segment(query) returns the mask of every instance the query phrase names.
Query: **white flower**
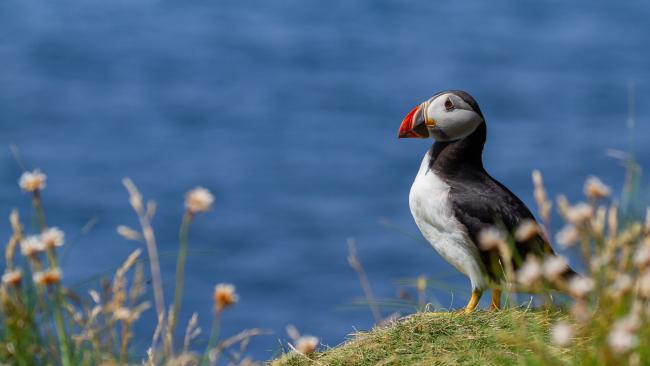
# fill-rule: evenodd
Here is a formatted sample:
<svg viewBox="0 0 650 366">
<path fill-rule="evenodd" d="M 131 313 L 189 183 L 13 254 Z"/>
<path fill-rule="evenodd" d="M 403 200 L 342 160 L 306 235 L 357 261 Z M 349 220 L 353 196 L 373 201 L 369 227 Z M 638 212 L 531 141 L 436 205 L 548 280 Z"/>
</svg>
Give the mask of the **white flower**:
<svg viewBox="0 0 650 366">
<path fill-rule="evenodd" d="M 118 307 L 113 313 L 113 319 L 115 320 L 126 321 L 130 319 L 132 315 L 131 311 L 127 308 L 123 307 Z"/>
<path fill-rule="evenodd" d="M 527 287 L 531 287 L 535 285 L 539 280 L 542 274 L 542 267 L 538 259 L 534 257 L 529 256 L 518 270 L 517 273 L 517 281 L 521 284 Z"/>
<path fill-rule="evenodd" d="M 548 280 L 553 281 L 559 279 L 568 269 L 568 262 L 563 256 L 555 255 L 554 256 L 550 256 L 545 259 L 543 266 L 544 275 Z"/>
<path fill-rule="evenodd" d="M 617 298 L 628 292 L 632 287 L 634 283 L 632 277 L 626 274 L 618 274 L 609 289 L 609 294 L 613 297 Z"/>
<path fill-rule="evenodd" d="M 529 219 L 526 219 L 519 225 L 515 233 L 515 239 L 519 242 L 526 242 L 534 238 L 539 232 L 539 227 L 535 221 Z"/>
<path fill-rule="evenodd" d="M 60 269 L 56 268 L 57 269 L 52 269 L 44 271 L 37 272 L 33 274 L 33 281 L 38 285 L 49 285 L 58 283 L 61 281 L 62 275 Z"/>
<path fill-rule="evenodd" d="M 209 210 L 212 206 L 214 201 L 214 196 L 210 192 L 210 191 L 202 187 L 197 187 L 186 194 L 185 206 L 190 213 L 194 213 L 205 212 Z"/>
<path fill-rule="evenodd" d="M 634 317 L 629 316 L 619 320 L 614 324 L 610 333 L 607 339 L 610 349 L 617 354 L 626 354 L 638 345 L 638 336 L 634 333 L 638 326 L 639 320 Z"/>
<path fill-rule="evenodd" d="M 489 227 L 491 228 L 482 229 L 479 233 L 478 239 L 481 249 L 486 250 L 490 250 L 498 248 L 500 244 L 501 245 L 505 243 L 506 237 L 502 231 L 495 227 Z"/>
<path fill-rule="evenodd" d="M 584 192 L 587 197 L 591 199 L 598 199 L 605 198 L 609 196 L 611 192 L 610 188 L 604 184 L 599 178 L 591 176 L 586 180 L 584 188 Z"/>
<path fill-rule="evenodd" d="M 40 237 L 41 236 L 34 235 L 28 236 L 23 239 L 20 244 L 22 256 L 29 257 L 34 256 L 41 252 L 45 251 L 46 248 Z"/>
<path fill-rule="evenodd" d="M 638 291 L 640 296 L 646 299 L 650 299 L 650 269 L 646 269 L 640 276 L 638 279 Z"/>
<path fill-rule="evenodd" d="M 63 246 L 64 242 L 64 232 L 56 227 L 52 227 L 45 230 L 41 235 L 41 240 L 43 244 L 44 244 L 46 248 L 52 248 L 59 247 Z"/>
<path fill-rule="evenodd" d="M 558 322 L 552 327 L 551 332 L 551 339 L 552 343 L 558 346 L 563 347 L 568 346 L 571 342 L 574 333 L 573 329 L 570 325 L 565 322 Z"/>
<path fill-rule="evenodd" d="M 571 295 L 577 298 L 584 298 L 588 293 L 592 291 L 595 285 L 594 282 L 591 278 L 578 276 L 574 276 L 569 282 L 568 286 L 569 292 Z"/>
<path fill-rule="evenodd" d="M 6 270 L 4 274 L 2 276 L 2 283 L 6 285 L 16 286 L 19 285 L 22 279 L 22 272 L 19 268 L 15 270 Z"/>
<path fill-rule="evenodd" d="M 639 268 L 644 268 L 650 265 L 650 246 L 646 244 L 642 244 L 636 251 L 634 255 L 634 264 Z"/>
<path fill-rule="evenodd" d="M 37 169 L 31 172 L 24 172 L 21 176 L 19 180 L 19 185 L 22 190 L 26 192 L 33 192 L 43 190 L 46 186 L 47 176 Z"/>
<path fill-rule="evenodd" d="M 214 295 L 213 293 L 215 310 L 219 312 L 224 309 L 235 304 L 240 299 L 236 292 L 235 286 L 231 284 L 221 283 L 215 286 Z"/>
<path fill-rule="evenodd" d="M 593 208 L 591 205 L 584 203 L 579 203 L 573 206 L 567 208 L 566 215 L 568 221 L 575 225 L 579 225 L 583 224 L 589 220 L 593 215 Z"/>
<path fill-rule="evenodd" d="M 564 226 L 564 228 L 556 234 L 556 240 L 560 246 L 566 248 L 574 245 L 579 239 L 579 235 L 577 230 L 574 225 L 568 225 Z"/>
<path fill-rule="evenodd" d="M 309 355 L 316 351 L 319 344 L 319 340 L 317 337 L 305 335 L 297 339 L 295 343 L 295 349 L 299 352 L 305 355 Z"/>
</svg>

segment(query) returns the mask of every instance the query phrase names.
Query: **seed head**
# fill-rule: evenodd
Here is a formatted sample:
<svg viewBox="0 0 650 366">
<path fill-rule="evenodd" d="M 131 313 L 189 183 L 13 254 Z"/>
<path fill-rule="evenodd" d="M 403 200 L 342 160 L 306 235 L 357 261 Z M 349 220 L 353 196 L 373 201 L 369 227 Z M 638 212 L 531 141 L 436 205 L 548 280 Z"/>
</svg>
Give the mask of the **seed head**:
<svg viewBox="0 0 650 366">
<path fill-rule="evenodd" d="M 4 274 L 2 276 L 2 283 L 6 285 L 13 286 L 13 287 L 17 286 L 21 283 L 22 279 L 22 272 L 19 268 L 15 270 L 6 270 Z"/>
<path fill-rule="evenodd" d="M 638 290 L 639 294 L 642 298 L 649 299 L 650 299 L 650 269 L 646 269 L 640 276 L 638 279 Z"/>
<path fill-rule="evenodd" d="M 636 266 L 641 269 L 650 266 L 650 247 L 649 243 L 644 243 L 637 249 L 634 255 L 633 261 Z"/>
<path fill-rule="evenodd" d="M 518 270 L 517 273 L 517 281 L 521 284 L 526 287 L 532 287 L 540 280 L 542 273 L 542 267 L 539 260 L 535 257 L 529 256 Z"/>
<path fill-rule="evenodd" d="M 39 253 L 43 252 L 46 248 L 40 236 L 36 235 L 31 235 L 33 236 L 28 236 L 23 239 L 20 244 L 21 250 L 22 255 L 26 257 L 31 257 L 35 256 Z"/>
<path fill-rule="evenodd" d="M 585 300 L 578 298 L 575 302 L 571 307 L 570 312 L 574 319 L 578 321 L 583 323 L 589 320 L 590 313 L 589 309 Z"/>
<path fill-rule="evenodd" d="M 418 292 L 422 293 L 426 290 L 427 284 L 427 279 L 425 275 L 419 275 L 416 282 L 416 288 Z"/>
<path fill-rule="evenodd" d="M 33 278 L 35 284 L 42 286 L 46 286 L 60 283 L 62 276 L 60 269 L 57 268 L 43 271 L 34 273 Z"/>
<path fill-rule="evenodd" d="M 554 256 L 550 256 L 545 259 L 543 266 L 544 275 L 548 280 L 553 281 L 560 279 L 563 274 L 568 270 L 568 262 L 563 256 L 555 255 Z"/>
<path fill-rule="evenodd" d="M 56 247 L 61 247 L 64 243 L 64 232 L 56 227 L 52 227 L 45 230 L 41 235 L 41 240 L 45 247 L 52 249 Z"/>
<path fill-rule="evenodd" d="M 515 233 L 515 239 L 519 242 L 526 242 L 532 239 L 539 234 L 539 226 L 532 220 L 528 219 L 523 221 L 518 227 Z"/>
<path fill-rule="evenodd" d="M 566 211 L 566 217 L 569 222 L 577 226 L 582 225 L 587 222 L 592 218 L 593 214 L 593 208 L 591 205 L 584 203 L 579 203 L 575 205 L 570 207 Z"/>
<path fill-rule="evenodd" d="M 113 313 L 113 318 L 114 320 L 127 321 L 132 318 L 132 314 L 131 310 L 125 307 L 118 307 Z"/>
<path fill-rule="evenodd" d="M 557 323 L 552 327 L 551 332 L 551 339 L 552 343 L 558 346 L 563 347 L 567 346 L 571 343 L 574 333 L 573 329 L 570 325 L 563 321 Z"/>
<path fill-rule="evenodd" d="M 569 224 L 565 225 L 563 229 L 559 231 L 556 235 L 556 240 L 560 246 L 566 248 L 572 246 L 578 242 L 579 238 L 579 234 L 575 226 Z"/>
<path fill-rule="evenodd" d="M 501 245 L 505 244 L 506 237 L 502 231 L 495 227 L 491 227 L 489 228 L 481 230 L 478 237 L 481 249 L 486 250 L 492 250 L 497 248 Z"/>
<path fill-rule="evenodd" d="M 585 298 L 588 294 L 588 293 L 592 291 L 595 285 L 593 279 L 586 277 L 575 276 L 569 281 L 568 288 L 570 294 L 575 297 L 581 299 Z"/>
<path fill-rule="evenodd" d="M 117 227 L 117 231 L 119 235 L 123 237 L 124 239 L 129 240 L 138 241 L 142 239 L 142 235 L 138 232 L 126 226 L 122 225 L 121 225 Z"/>
<path fill-rule="evenodd" d="M 222 283 L 215 286 L 214 294 L 214 298 L 215 310 L 219 312 L 226 308 L 231 306 L 238 302 L 239 297 L 235 291 L 235 286 L 231 284 Z"/>
<path fill-rule="evenodd" d="M 634 283 L 632 277 L 626 274 L 620 274 L 619 272 L 616 276 L 614 281 L 608 290 L 611 297 L 615 298 L 619 298 L 629 291 L 632 287 Z"/>
<path fill-rule="evenodd" d="M 30 172 L 24 172 L 21 176 L 19 180 L 19 185 L 22 190 L 26 192 L 34 192 L 42 190 L 46 187 L 47 176 L 37 169 Z"/>
<path fill-rule="evenodd" d="M 305 335 L 297 339 L 295 346 L 295 349 L 299 352 L 305 355 L 309 355 L 315 352 L 319 344 L 319 340 L 317 337 Z"/>
<path fill-rule="evenodd" d="M 590 199 L 600 199 L 605 198 L 609 196 L 611 192 L 610 188 L 602 182 L 599 178 L 591 176 L 586 180 L 584 188 L 584 192 L 586 196 Z"/>
<path fill-rule="evenodd" d="M 635 333 L 636 329 L 636 325 L 634 323 L 640 322 L 636 319 L 629 318 L 628 316 L 617 321 L 613 326 L 607 340 L 610 348 L 615 354 L 625 354 L 629 352 L 637 346 L 639 341 L 638 337 Z"/>
<path fill-rule="evenodd" d="M 212 207 L 214 200 L 214 196 L 210 192 L 210 191 L 202 187 L 197 187 L 186 194 L 185 206 L 189 212 L 193 214 L 207 211 Z"/>
</svg>

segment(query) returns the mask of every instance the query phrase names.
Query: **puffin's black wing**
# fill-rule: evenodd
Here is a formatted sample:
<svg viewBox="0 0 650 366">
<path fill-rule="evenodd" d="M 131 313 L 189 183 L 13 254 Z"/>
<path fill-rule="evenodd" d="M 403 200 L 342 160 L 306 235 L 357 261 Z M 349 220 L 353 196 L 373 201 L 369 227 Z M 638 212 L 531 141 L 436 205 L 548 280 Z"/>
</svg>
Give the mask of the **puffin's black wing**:
<svg viewBox="0 0 650 366">
<path fill-rule="evenodd" d="M 478 248 L 489 275 L 495 279 L 501 276 L 495 267 L 495 253 L 481 249 L 478 241 L 478 237 L 481 230 L 496 226 L 504 228 L 512 234 L 525 219 L 535 220 L 534 216 L 521 200 L 499 182 L 490 177 L 487 173 L 481 172 L 472 176 L 456 180 L 451 177 L 452 182 L 448 182 L 451 187 L 450 198 L 455 216 L 467 229 L 469 236 Z M 517 253 L 513 253 L 513 261 L 514 269 L 518 267 L 528 254 L 541 255 L 552 252 L 551 248 L 541 235 L 537 235 L 527 242 L 515 242 Z"/>
</svg>

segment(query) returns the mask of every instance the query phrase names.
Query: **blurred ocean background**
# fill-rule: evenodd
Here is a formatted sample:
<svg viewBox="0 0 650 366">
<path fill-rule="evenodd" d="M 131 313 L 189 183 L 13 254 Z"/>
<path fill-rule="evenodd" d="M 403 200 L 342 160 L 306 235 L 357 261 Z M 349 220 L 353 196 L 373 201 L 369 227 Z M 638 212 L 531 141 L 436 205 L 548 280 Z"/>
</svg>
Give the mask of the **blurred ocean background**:
<svg viewBox="0 0 650 366">
<path fill-rule="evenodd" d="M 530 173 L 535 167 L 543 171 L 549 194 L 567 193 L 571 201 L 580 199 L 583 180 L 592 173 L 620 192 L 624 170 L 619 162 L 606 155 L 606 149 L 633 150 L 642 166 L 650 167 L 650 6 L 649 2 L 559 1 L 316 1 L 58 1 L 8 0 L 0 3 L 0 237 L 9 238 L 8 212 L 16 206 L 29 223 L 29 198 L 18 191 L 17 180 L 21 172 L 8 146 L 16 143 L 28 168 L 41 168 L 50 177 L 44 197 L 49 224 L 59 226 L 68 234 L 68 249 L 63 265 L 66 282 L 82 293 L 96 283 L 96 273 L 110 274 L 137 245 L 123 240 L 114 231 L 119 223 L 138 227 L 120 180 L 130 175 L 145 195 L 160 204 L 155 222 L 160 247 L 167 296 L 170 301 L 184 192 L 201 184 L 217 196 L 215 210 L 199 216 L 192 226 L 181 326 L 197 310 L 205 335 L 210 326 L 213 287 L 218 281 L 235 283 L 242 301 L 224 315 L 222 335 L 231 335 L 243 328 L 260 327 L 276 333 L 253 340 L 249 350 L 258 359 L 268 359 L 280 350 L 286 324 L 295 324 L 302 332 L 321 336 L 324 344 L 335 345 L 355 329 L 367 329 L 373 324 L 371 314 L 359 299 L 362 293 L 356 275 L 347 264 L 346 238 L 354 237 L 373 289 L 380 299 L 395 299 L 397 291 L 414 292 L 403 283 L 423 273 L 439 285 L 428 290 L 429 299 L 445 306 L 462 306 L 467 299 L 468 281 L 437 255 L 420 237 L 408 210 L 407 194 L 429 141 L 396 139 L 396 132 L 405 113 L 437 91 L 462 88 L 476 97 L 487 119 L 489 135 L 484 157 L 488 170 L 534 209 Z M 136 330 L 137 343 L 145 350 L 154 327 L 152 309 Z M 635 129 L 628 129 L 629 83 L 635 85 Z M 414 308 L 383 306 L 383 315 Z M 91 219 L 97 223 L 84 235 L 81 230 Z"/>
</svg>

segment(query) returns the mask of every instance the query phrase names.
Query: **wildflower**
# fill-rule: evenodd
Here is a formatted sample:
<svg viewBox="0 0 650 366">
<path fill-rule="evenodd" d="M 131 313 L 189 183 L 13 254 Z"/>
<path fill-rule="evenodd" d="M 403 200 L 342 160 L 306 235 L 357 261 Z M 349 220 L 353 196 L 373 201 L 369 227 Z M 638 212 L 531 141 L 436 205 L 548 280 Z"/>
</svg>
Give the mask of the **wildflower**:
<svg viewBox="0 0 650 366">
<path fill-rule="evenodd" d="M 569 282 L 568 287 L 569 293 L 573 296 L 581 299 L 585 297 L 588 293 L 592 291 L 595 285 L 594 282 L 591 278 L 578 276 L 574 276 Z"/>
<path fill-rule="evenodd" d="M 561 230 L 556 234 L 556 240 L 560 246 L 566 248 L 574 245 L 579 239 L 579 235 L 577 230 L 574 225 L 567 225 Z"/>
<path fill-rule="evenodd" d="M 517 272 L 517 281 L 521 284 L 527 287 L 532 287 L 540 278 L 542 274 L 542 267 L 538 259 L 534 257 L 529 256 Z"/>
<path fill-rule="evenodd" d="M 646 299 L 650 299 L 650 270 L 645 270 L 640 276 L 638 279 L 638 291 L 640 296 Z"/>
<path fill-rule="evenodd" d="M 595 256 L 591 258 L 589 262 L 592 272 L 596 272 L 610 263 L 610 259 L 606 255 L 602 255 L 600 256 Z"/>
<path fill-rule="evenodd" d="M 416 288 L 419 293 L 423 293 L 426 289 L 427 285 L 427 279 L 425 275 L 419 275 L 416 282 Z"/>
<path fill-rule="evenodd" d="M 20 244 L 21 250 L 22 255 L 26 257 L 31 257 L 36 255 L 41 252 L 45 251 L 46 248 L 40 237 L 41 236 L 31 235 L 33 236 L 28 236 L 23 239 Z"/>
<path fill-rule="evenodd" d="M 544 187 L 543 182 L 542 176 L 539 170 L 534 170 L 532 174 L 533 182 L 535 187 L 534 191 L 534 195 L 536 202 L 538 206 L 539 212 L 543 220 L 548 221 L 550 218 L 552 203 L 548 199 L 546 191 Z"/>
<path fill-rule="evenodd" d="M 632 322 L 637 320 L 627 317 L 618 321 L 613 325 L 612 329 L 607 338 L 608 344 L 612 351 L 617 354 L 626 354 L 638 345 L 638 337 L 635 333 L 636 327 Z"/>
<path fill-rule="evenodd" d="M 101 298 L 99 294 L 96 290 L 91 289 L 90 291 L 89 289 L 89 294 L 94 302 L 97 304 L 98 304 L 101 302 Z"/>
<path fill-rule="evenodd" d="M 591 176 L 586 180 L 584 188 L 584 192 L 586 196 L 590 199 L 600 199 L 605 198 L 609 196 L 611 192 L 610 188 L 603 183 L 599 178 Z"/>
<path fill-rule="evenodd" d="M 47 176 L 37 169 L 31 172 L 24 172 L 21 176 L 19 180 L 19 185 L 22 190 L 26 192 L 34 192 L 42 190 L 46 187 Z"/>
<path fill-rule="evenodd" d="M 212 207 L 214 200 L 214 196 L 210 192 L 210 191 L 202 187 L 197 187 L 186 194 L 185 206 L 189 212 L 193 214 L 207 211 Z"/>
<path fill-rule="evenodd" d="M 15 270 L 6 270 L 4 274 L 2 276 L 2 283 L 6 285 L 14 286 L 18 286 L 22 280 L 22 271 L 19 269 Z"/>
<path fill-rule="evenodd" d="M 589 318 L 590 313 L 586 302 L 583 299 L 579 298 L 571 307 L 570 312 L 574 319 L 580 322 L 586 322 Z"/>
<path fill-rule="evenodd" d="M 543 267 L 544 275 L 548 280 L 553 281 L 557 280 L 569 269 L 567 260 L 563 257 L 558 255 L 553 256 L 549 256 L 544 262 Z"/>
<path fill-rule="evenodd" d="M 239 298 L 235 291 L 235 285 L 222 283 L 215 286 L 214 295 L 215 311 L 219 312 L 228 307 L 238 302 Z"/>
<path fill-rule="evenodd" d="M 60 283 L 62 276 L 60 269 L 56 268 L 45 271 L 42 271 L 34 273 L 33 278 L 34 282 L 38 285 L 45 286 Z"/>
<path fill-rule="evenodd" d="M 41 240 L 45 247 L 49 249 L 53 249 L 54 248 L 63 246 L 64 242 L 64 232 L 56 227 L 52 227 L 45 230 L 41 235 Z"/>
<path fill-rule="evenodd" d="M 505 244 L 506 238 L 502 231 L 495 227 L 491 227 L 489 228 L 481 230 L 478 237 L 481 249 L 486 250 L 490 250 L 498 248 L 501 245 Z"/>
<path fill-rule="evenodd" d="M 626 293 L 632 288 L 633 284 L 633 279 L 629 275 L 625 274 L 617 274 L 617 275 L 613 283 L 609 289 L 609 293 L 612 297 L 616 298 L 620 297 Z"/>
<path fill-rule="evenodd" d="M 539 232 L 539 228 L 537 224 L 533 220 L 527 219 L 522 222 L 518 227 L 515 233 L 515 239 L 519 242 L 526 242 L 534 238 Z"/>
<path fill-rule="evenodd" d="M 639 268 L 644 268 L 650 265 L 650 245 L 645 244 L 640 246 L 637 250 L 634 255 L 634 259 L 633 260 L 635 265 Z"/>
<path fill-rule="evenodd" d="M 299 337 L 295 342 L 295 349 L 299 352 L 305 355 L 309 355 L 315 352 L 317 348 L 319 343 L 319 339 L 317 337 L 306 335 Z"/>
<path fill-rule="evenodd" d="M 566 211 L 566 217 L 568 221 L 575 225 L 581 225 L 588 221 L 588 220 L 592 218 L 593 214 L 593 208 L 591 205 L 584 203 L 580 203 L 569 207 Z"/>
<path fill-rule="evenodd" d="M 115 320 L 126 321 L 130 319 L 132 315 L 130 310 L 124 307 L 120 307 L 114 311 L 113 314 L 113 319 Z"/>
<path fill-rule="evenodd" d="M 552 327 L 551 332 L 551 339 L 552 343 L 558 346 L 563 347 L 568 346 L 571 342 L 574 333 L 573 329 L 570 325 L 565 322 L 558 322 Z"/>
</svg>

